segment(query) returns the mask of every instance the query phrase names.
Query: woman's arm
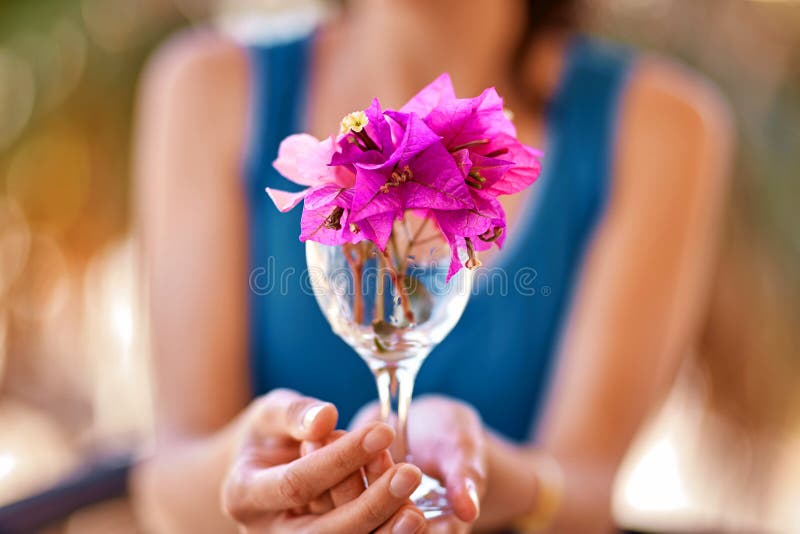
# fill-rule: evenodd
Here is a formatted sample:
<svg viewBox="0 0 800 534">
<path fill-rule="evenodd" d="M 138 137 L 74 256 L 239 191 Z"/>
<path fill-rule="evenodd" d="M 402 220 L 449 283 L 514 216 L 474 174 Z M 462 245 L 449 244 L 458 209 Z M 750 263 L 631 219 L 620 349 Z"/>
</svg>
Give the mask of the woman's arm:
<svg viewBox="0 0 800 534">
<path fill-rule="evenodd" d="M 171 530 L 178 524 L 182 531 L 236 531 L 231 521 L 223 517 L 219 504 L 220 487 L 233 444 L 234 424 L 226 427 L 246 406 L 250 396 L 246 367 L 246 260 L 244 207 L 238 173 L 244 139 L 248 80 L 248 69 L 244 55 L 236 46 L 217 37 L 196 32 L 176 37 L 158 52 L 143 76 L 135 136 L 136 207 L 143 255 L 143 271 L 147 279 L 156 395 L 157 454 L 136 473 L 136 489 L 148 517 Z"/>
<path fill-rule="evenodd" d="M 565 473 L 565 500 L 556 532 L 606 532 L 611 525 L 610 502 L 614 474 L 640 424 L 672 381 L 679 363 L 695 341 L 702 317 L 726 189 L 731 139 L 730 118 L 721 100 L 706 84 L 673 66 L 645 58 L 634 73 L 623 102 L 613 186 L 607 214 L 589 251 L 561 351 L 562 356 L 537 444 L 556 457 Z"/>
</svg>

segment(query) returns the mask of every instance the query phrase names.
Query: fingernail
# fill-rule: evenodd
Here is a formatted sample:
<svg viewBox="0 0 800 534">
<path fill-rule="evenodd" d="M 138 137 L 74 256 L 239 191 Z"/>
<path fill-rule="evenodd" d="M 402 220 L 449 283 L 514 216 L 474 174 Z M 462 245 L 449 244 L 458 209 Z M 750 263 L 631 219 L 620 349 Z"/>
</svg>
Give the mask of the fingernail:
<svg viewBox="0 0 800 534">
<path fill-rule="evenodd" d="M 390 481 L 390 491 L 396 498 L 406 498 L 411 495 L 419 484 L 421 479 L 421 471 L 416 467 L 412 465 L 404 465 L 399 468 Z"/>
<path fill-rule="evenodd" d="M 326 404 L 317 404 L 307 409 L 303 417 L 302 424 L 302 429 L 309 429 L 312 425 L 318 414 L 325 408 Z"/>
<path fill-rule="evenodd" d="M 411 512 L 405 512 L 399 519 L 392 528 L 392 534 L 414 534 L 421 530 L 424 526 L 425 520 L 418 514 Z"/>
<path fill-rule="evenodd" d="M 469 497 L 472 501 L 475 507 L 477 516 L 480 512 L 480 506 L 479 499 L 475 482 L 471 479 L 467 478 L 465 482 L 465 486 Z"/>
<path fill-rule="evenodd" d="M 366 452 L 372 454 L 388 447 L 391 443 L 393 439 L 393 433 L 390 428 L 384 425 L 378 425 L 369 432 L 367 433 L 362 442 L 362 446 Z"/>
</svg>

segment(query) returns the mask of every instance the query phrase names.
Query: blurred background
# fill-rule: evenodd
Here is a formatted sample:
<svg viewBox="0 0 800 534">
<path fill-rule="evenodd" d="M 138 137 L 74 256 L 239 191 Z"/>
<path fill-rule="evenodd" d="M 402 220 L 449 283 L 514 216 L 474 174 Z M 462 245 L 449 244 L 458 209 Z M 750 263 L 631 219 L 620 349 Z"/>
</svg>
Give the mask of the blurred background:
<svg viewBox="0 0 800 534">
<path fill-rule="evenodd" d="M 95 473 L 123 471 L 128 458 L 147 452 L 152 420 L 147 347 L 130 206 L 130 134 L 137 80 L 146 58 L 168 34 L 186 25 L 219 24 L 224 31 L 253 26 L 257 14 L 316 6 L 314 2 L 278 0 L 207 2 L 192 0 L 5 0 L 0 3 L 0 507 L 11 505 Z M 658 531 L 800 532 L 800 0 L 605 0 L 597 2 L 588 26 L 593 33 L 671 55 L 705 73 L 721 87 L 735 111 L 739 136 L 734 182 L 711 303 L 700 343 L 688 359 L 670 397 L 639 435 L 619 475 L 614 506 L 619 523 L 627 528 Z M 47 529 L 46 533 L 139 532 L 120 483 L 105 490 L 119 498 L 73 512 Z"/>
</svg>

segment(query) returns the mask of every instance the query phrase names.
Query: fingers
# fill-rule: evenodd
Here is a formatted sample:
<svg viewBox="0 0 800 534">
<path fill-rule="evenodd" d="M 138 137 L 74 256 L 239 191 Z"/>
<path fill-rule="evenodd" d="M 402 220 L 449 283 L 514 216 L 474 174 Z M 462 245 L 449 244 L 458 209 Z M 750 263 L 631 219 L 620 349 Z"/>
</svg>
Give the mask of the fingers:
<svg viewBox="0 0 800 534">
<path fill-rule="evenodd" d="M 377 534 L 418 534 L 426 531 L 426 520 L 422 512 L 417 508 L 412 505 L 405 505 L 398 510 L 387 522 L 374 532 Z"/>
<path fill-rule="evenodd" d="M 480 511 L 480 503 L 478 487 L 475 475 L 462 473 L 455 475 L 450 475 L 446 480 L 447 497 L 457 518 L 465 522 L 473 522 L 478 518 Z"/>
<path fill-rule="evenodd" d="M 389 469 L 394 465 L 390 452 L 388 450 L 380 453 L 364 466 L 364 471 L 368 486 L 372 484 L 376 481 Z"/>
<path fill-rule="evenodd" d="M 432 448 L 433 452 L 430 459 L 434 465 L 432 471 L 441 476 L 447 489 L 447 496 L 457 518 L 468 523 L 476 520 L 480 512 L 480 497 L 485 493 L 486 467 L 485 433 L 480 418 L 474 410 L 464 405 L 449 402 L 439 405 L 449 429 L 440 435 L 438 446 Z"/>
<path fill-rule="evenodd" d="M 279 437 L 288 435 L 297 440 L 319 440 L 334 430 L 338 417 L 338 412 L 332 404 L 323 402 L 313 398 L 303 396 L 293 391 L 285 389 L 276 389 L 254 402 L 254 432 L 261 437 Z"/>
<path fill-rule="evenodd" d="M 308 506 L 308 511 L 313 514 L 319 515 L 328 512 L 335 507 L 331 498 L 330 492 L 325 492 L 310 502 Z M 301 457 L 309 454 L 321 448 L 323 444 L 319 442 L 304 441 L 301 445 L 300 449 Z"/>
<path fill-rule="evenodd" d="M 467 522 L 475 521 L 480 513 L 480 497 L 485 489 L 486 474 L 484 468 L 484 455 L 483 444 L 482 440 L 465 440 L 456 451 L 450 453 L 442 460 L 441 471 L 443 475 L 448 497 L 455 514 L 461 520 Z"/>
<path fill-rule="evenodd" d="M 332 488 L 329 492 L 333 507 L 339 507 L 357 498 L 365 489 L 364 476 L 361 469 L 360 469 Z M 332 443 L 344 435 L 345 431 L 335 431 L 326 441 L 326 445 Z"/>
<path fill-rule="evenodd" d="M 370 532 L 387 522 L 401 507 L 409 505 L 408 499 L 421 481 L 421 471 L 415 466 L 408 464 L 400 464 L 391 468 L 356 499 L 330 512 L 319 519 L 320 530 L 326 532 Z"/>
<path fill-rule="evenodd" d="M 455 450 L 445 454 L 441 461 L 441 471 L 443 475 L 448 497 L 455 514 L 462 521 L 471 522 L 476 520 L 480 512 L 480 497 L 485 489 L 484 449 L 483 440 L 466 438 L 461 439 Z"/>
<path fill-rule="evenodd" d="M 253 470 L 242 483 L 243 488 L 232 488 L 240 493 L 242 499 L 246 500 L 246 505 L 264 511 L 272 510 L 276 511 L 289 509 L 307 504 L 358 470 L 374 456 L 388 447 L 393 440 L 394 432 L 388 425 L 377 423 L 343 436 L 334 442 L 290 463 L 267 469 Z"/>
</svg>

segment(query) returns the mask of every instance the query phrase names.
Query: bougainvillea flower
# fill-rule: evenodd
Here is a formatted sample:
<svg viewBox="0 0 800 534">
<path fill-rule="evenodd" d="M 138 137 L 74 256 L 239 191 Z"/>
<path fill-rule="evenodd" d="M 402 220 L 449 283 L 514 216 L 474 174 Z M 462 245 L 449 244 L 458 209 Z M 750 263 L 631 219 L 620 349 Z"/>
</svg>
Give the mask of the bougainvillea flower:
<svg viewBox="0 0 800 534">
<path fill-rule="evenodd" d="M 300 238 L 332 245 L 368 240 L 384 251 L 397 220 L 402 219 L 405 211 L 411 210 L 433 219 L 442 235 L 451 246 L 452 258 L 448 279 L 463 267 L 458 249 L 467 251 L 466 267 L 479 266 L 476 252 L 504 242 L 506 227 L 506 215 L 497 197 L 518 192 L 532 184 L 540 174 L 541 153 L 519 142 L 516 130 L 496 90 L 490 87 L 474 98 L 458 99 L 448 74 L 443 74 L 422 90 L 398 111 L 383 110 L 377 98 L 364 110 L 348 114 L 342 121 L 339 136 L 320 141 L 306 134 L 290 136 L 281 144 L 275 168 L 290 180 L 307 188 L 296 192 L 266 189 L 280 211 L 286 211 L 304 201 Z"/>
<path fill-rule="evenodd" d="M 373 240 L 381 250 L 385 249 L 391 230 L 391 221 L 402 214 L 403 210 L 417 208 L 460 209 L 471 208 L 473 204 L 462 175 L 452 157 L 440 143 L 441 139 L 416 115 L 382 110 L 376 98 L 362 115 L 348 115 L 343 122 L 344 133 L 338 143 L 340 150 L 332 156 L 331 166 L 347 168 L 355 174 L 354 196 L 349 220 L 359 229 L 363 226 L 366 235 L 376 236 Z"/>
<path fill-rule="evenodd" d="M 439 137 L 435 134 L 415 115 L 392 113 L 391 118 L 402 127 L 403 137 L 397 144 L 394 151 L 382 162 L 374 164 L 356 163 L 356 194 L 352 208 L 356 219 L 387 211 L 398 212 L 404 209 L 423 208 L 446 209 L 464 209 L 473 205 L 461 172 L 450 154 L 441 146 Z"/>
<path fill-rule="evenodd" d="M 494 158 L 500 158 L 513 164 L 491 189 L 495 195 L 513 194 L 531 185 L 539 177 L 541 152 L 518 142 L 516 129 L 503 106 L 503 101 L 494 88 L 487 89 L 480 96 L 470 99 L 457 99 L 449 75 L 442 74 L 411 99 L 400 111 L 409 113 L 414 112 L 421 116 L 434 132 L 441 136 L 443 144 L 453 153 L 465 148 L 469 153 Z"/>
<path fill-rule="evenodd" d="M 516 129 L 503 106 L 503 101 L 494 88 L 489 88 L 477 97 L 469 99 L 456 99 L 449 75 L 443 74 L 413 97 L 401 110 L 420 114 L 427 125 L 442 138 L 442 145 L 451 153 L 461 171 L 475 205 L 475 209 L 452 211 L 432 210 L 432 214 L 446 238 L 453 245 L 457 238 L 463 238 L 469 251 L 488 248 L 493 242 L 502 247 L 506 225 L 505 215 L 496 200 L 496 196 L 517 193 L 530 185 L 539 177 L 541 153 L 520 143 L 516 137 Z M 451 267 L 450 277 L 461 268 L 459 262 Z"/>
</svg>

